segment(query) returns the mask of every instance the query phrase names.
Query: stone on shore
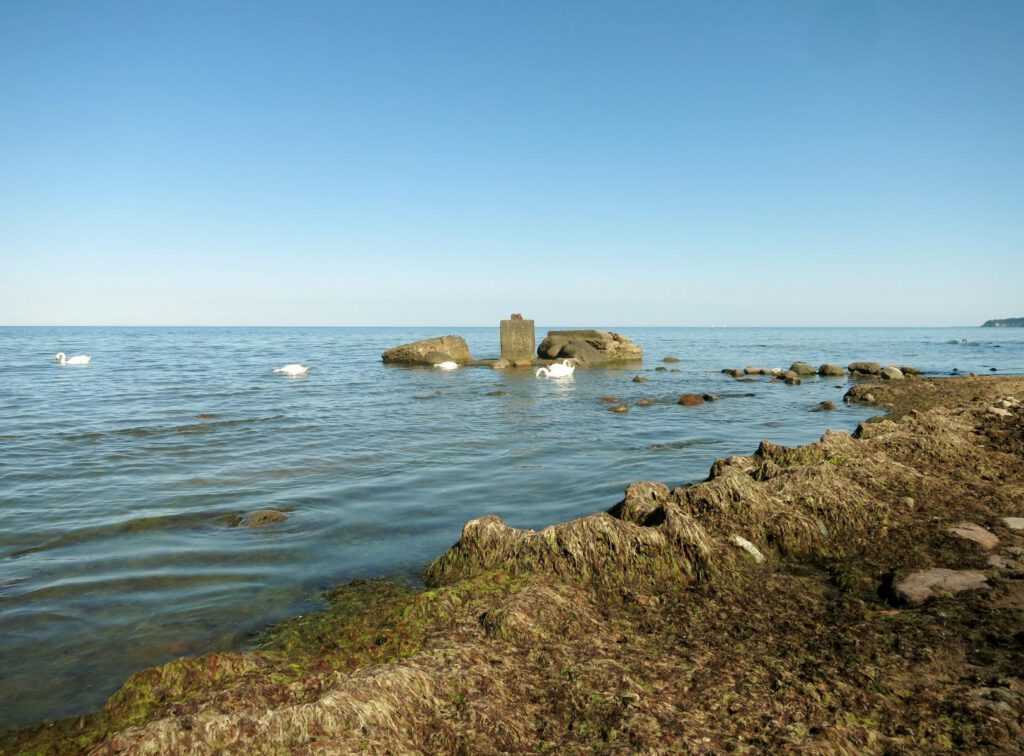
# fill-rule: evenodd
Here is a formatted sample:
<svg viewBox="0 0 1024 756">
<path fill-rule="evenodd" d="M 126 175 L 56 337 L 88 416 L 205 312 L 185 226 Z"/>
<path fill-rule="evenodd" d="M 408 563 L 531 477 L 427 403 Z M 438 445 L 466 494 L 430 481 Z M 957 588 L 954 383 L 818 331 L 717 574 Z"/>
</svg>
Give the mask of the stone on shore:
<svg viewBox="0 0 1024 756">
<path fill-rule="evenodd" d="M 643 349 L 633 341 L 617 333 L 597 330 L 568 330 L 566 331 L 550 331 L 537 349 L 538 356 L 547 359 L 573 359 L 582 365 L 593 366 L 617 362 L 640 361 L 643 357 Z"/>
<path fill-rule="evenodd" d="M 1012 530 L 1024 530 L 1024 517 L 1003 517 L 1002 521 L 1006 527 Z"/>
<path fill-rule="evenodd" d="M 905 377 L 902 371 L 898 368 L 894 366 L 885 366 L 880 371 L 880 377 L 884 380 L 903 380 Z"/>
<path fill-rule="evenodd" d="M 730 538 L 730 542 L 734 545 L 748 553 L 754 560 L 758 564 L 764 563 L 766 559 L 763 553 L 749 540 L 741 536 L 733 534 Z"/>
<path fill-rule="evenodd" d="M 841 377 L 846 375 L 846 370 L 837 364 L 825 363 L 818 368 L 818 375 L 825 377 Z"/>
<path fill-rule="evenodd" d="M 955 570 L 943 568 L 934 568 L 912 573 L 894 585 L 894 595 L 897 600 L 910 604 L 919 604 L 936 597 L 953 595 L 962 591 L 987 589 L 989 585 L 984 574 L 973 570 Z"/>
<path fill-rule="evenodd" d="M 788 370 L 799 376 L 809 376 L 814 375 L 818 372 L 813 366 L 808 363 L 799 361 L 793 363 Z"/>
<path fill-rule="evenodd" d="M 969 522 L 961 522 L 947 528 L 948 533 L 973 542 L 977 544 L 987 551 L 994 549 L 999 545 L 999 538 L 995 535 L 977 523 Z"/>
<path fill-rule="evenodd" d="M 455 335 L 445 336 L 426 339 L 402 345 L 389 349 L 382 354 L 382 362 L 390 364 L 419 365 L 429 366 L 447 361 L 453 361 L 461 365 L 471 363 L 473 359 L 466 343 L 462 337 Z"/>
<path fill-rule="evenodd" d="M 847 367 L 850 373 L 866 375 L 878 375 L 881 370 L 881 365 L 876 362 L 856 361 L 849 364 Z"/>
</svg>

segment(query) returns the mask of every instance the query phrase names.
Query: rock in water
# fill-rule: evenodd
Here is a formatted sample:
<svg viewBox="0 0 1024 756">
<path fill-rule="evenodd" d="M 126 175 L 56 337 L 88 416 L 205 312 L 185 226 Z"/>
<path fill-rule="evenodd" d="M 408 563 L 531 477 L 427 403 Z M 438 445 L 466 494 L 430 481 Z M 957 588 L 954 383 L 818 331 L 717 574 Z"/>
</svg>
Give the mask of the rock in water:
<svg viewBox="0 0 1024 756">
<path fill-rule="evenodd" d="M 848 369 L 851 373 L 869 375 L 878 375 L 881 370 L 881 365 L 876 362 L 871 362 L 857 361 L 849 364 Z"/>
<path fill-rule="evenodd" d="M 884 380 L 903 380 L 905 377 L 901 370 L 894 366 L 885 366 L 880 371 L 880 377 Z"/>
<path fill-rule="evenodd" d="M 448 335 L 418 341 L 402 345 L 389 349 L 382 354 L 383 362 L 391 364 L 420 365 L 432 365 L 451 360 L 461 365 L 471 363 L 473 359 L 466 343 L 462 337 L 455 335 Z"/>
<path fill-rule="evenodd" d="M 704 397 L 693 394 L 684 394 L 678 399 L 678 404 L 686 406 L 692 406 L 705 403 Z"/>
<path fill-rule="evenodd" d="M 814 375 L 818 372 L 813 366 L 805 362 L 799 362 L 799 361 L 792 364 L 789 369 L 798 376 L 809 376 Z"/>
<path fill-rule="evenodd" d="M 846 370 L 840 366 L 835 364 L 826 363 L 821 365 L 818 369 L 818 375 L 826 377 L 840 377 L 846 375 Z"/>
<path fill-rule="evenodd" d="M 537 351 L 539 357 L 549 359 L 575 359 L 578 363 L 589 366 L 593 366 L 616 362 L 640 361 L 643 357 L 643 349 L 638 344 L 619 334 L 605 331 L 593 330 L 568 330 L 566 331 L 549 331 L 546 337 L 541 343 Z"/>
</svg>

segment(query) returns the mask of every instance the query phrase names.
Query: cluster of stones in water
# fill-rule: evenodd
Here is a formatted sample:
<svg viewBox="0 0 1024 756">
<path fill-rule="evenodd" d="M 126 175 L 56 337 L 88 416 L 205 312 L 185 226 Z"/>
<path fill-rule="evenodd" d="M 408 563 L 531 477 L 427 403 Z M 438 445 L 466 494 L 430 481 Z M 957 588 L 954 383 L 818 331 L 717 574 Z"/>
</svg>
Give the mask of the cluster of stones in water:
<svg viewBox="0 0 1024 756">
<path fill-rule="evenodd" d="M 875 362 L 856 361 L 849 364 L 846 368 L 830 363 L 825 363 L 816 368 L 809 363 L 797 361 L 792 364 L 788 370 L 777 368 L 768 369 L 750 366 L 743 369 L 726 368 L 720 372 L 735 378 L 741 378 L 752 375 L 760 375 L 773 376 L 773 382 L 782 382 L 788 385 L 800 385 L 803 377 L 818 375 L 824 377 L 842 377 L 848 375 L 854 377 L 877 376 L 884 380 L 901 380 L 908 376 L 920 375 L 920 371 L 910 366 L 883 366 Z"/>
</svg>

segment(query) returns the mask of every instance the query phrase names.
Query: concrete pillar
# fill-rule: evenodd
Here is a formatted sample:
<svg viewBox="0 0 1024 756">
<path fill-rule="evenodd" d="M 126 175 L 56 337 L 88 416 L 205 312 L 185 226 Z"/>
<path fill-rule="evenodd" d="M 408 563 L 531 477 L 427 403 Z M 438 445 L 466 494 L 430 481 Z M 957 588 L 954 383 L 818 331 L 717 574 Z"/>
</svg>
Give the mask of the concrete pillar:
<svg viewBox="0 0 1024 756">
<path fill-rule="evenodd" d="M 501 357 L 511 363 L 516 364 L 530 363 L 536 357 L 536 347 L 534 321 L 513 317 L 515 318 L 500 321 L 500 335 Z"/>
</svg>

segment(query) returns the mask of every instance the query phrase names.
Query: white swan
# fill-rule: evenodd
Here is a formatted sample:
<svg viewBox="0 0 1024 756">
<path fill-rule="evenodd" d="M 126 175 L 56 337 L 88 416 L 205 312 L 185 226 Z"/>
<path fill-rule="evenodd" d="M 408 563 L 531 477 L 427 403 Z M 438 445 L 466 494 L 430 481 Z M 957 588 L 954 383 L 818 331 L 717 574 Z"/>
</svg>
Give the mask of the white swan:
<svg viewBox="0 0 1024 756">
<path fill-rule="evenodd" d="M 61 365 L 82 365 L 89 364 L 91 360 L 91 356 L 87 355 L 77 355 L 70 358 L 66 357 L 65 353 L 60 352 L 55 355 L 56 362 Z"/>
<path fill-rule="evenodd" d="M 567 358 L 560 363 L 554 363 L 548 367 L 541 367 L 535 372 L 535 377 L 558 378 L 570 377 L 574 374 L 575 367 Z"/>
<path fill-rule="evenodd" d="M 304 375 L 308 372 L 309 368 L 308 366 L 304 366 L 300 364 L 289 364 L 282 367 L 273 369 L 274 373 L 292 376 Z"/>
<path fill-rule="evenodd" d="M 458 368 L 458 364 L 453 361 L 446 361 L 434 364 L 433 367 L 444 370 L 453 370 Z"/>
</svg>

